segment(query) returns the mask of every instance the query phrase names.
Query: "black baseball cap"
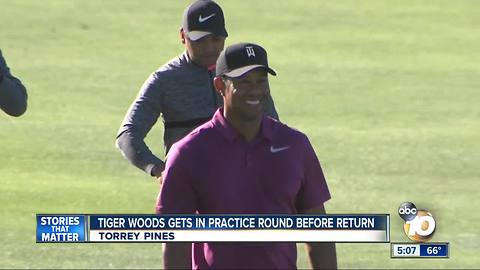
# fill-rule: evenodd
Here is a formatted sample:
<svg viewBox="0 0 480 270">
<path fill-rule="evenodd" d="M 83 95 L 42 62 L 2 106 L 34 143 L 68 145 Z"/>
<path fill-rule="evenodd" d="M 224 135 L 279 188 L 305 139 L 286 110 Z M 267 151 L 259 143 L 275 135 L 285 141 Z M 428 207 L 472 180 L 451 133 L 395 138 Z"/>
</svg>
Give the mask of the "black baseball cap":
<svg viewBox="0 0 480 270">
<path fill-rule="evenodd" d="M 225 23 L 223 11 L 219 5 L 213 1 L 209 0 L 197 0 L 187 7 L 184 12 L 182 26 L 189 39 L 195 41 L 204 37 L 210 34 L 226 37 L 229 36 L 225 28 Z"/>
<path fill-rule="evenodd" d="M 220 76 L 222 75 L 233 78 L 239 77 L 256 68 L 262 68 L 272 75 L 276 75 L 275 71 L 269 67 L 266 50 L 257 44 L 249 43 L 239 43 L 226 47 L 221 53 L 216 63 L 216 76 Z"/>
</svg>

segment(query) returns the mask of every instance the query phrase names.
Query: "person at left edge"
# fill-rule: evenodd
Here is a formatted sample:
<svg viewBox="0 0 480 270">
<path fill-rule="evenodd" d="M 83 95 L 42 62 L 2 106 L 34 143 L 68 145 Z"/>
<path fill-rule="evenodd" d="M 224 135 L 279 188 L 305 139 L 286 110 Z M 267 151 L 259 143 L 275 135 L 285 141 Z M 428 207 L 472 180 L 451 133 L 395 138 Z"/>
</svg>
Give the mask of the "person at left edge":
<svg viewBox="0 0 480 270">
<path fill-rule="evenodd" d="M 214 88 L 213 81 L 215 74 L 215 63 L 220 53 L 223 49 L 225 40 L 228 35 L 225 25 L 224 13 L 219 5 L 213 1 L 198 0 L 194 2 L 185 9 L 180 34 L 180 40 L 186 50 L 179 56 L 174 58 L 152 73 L 143 85 L 138 95 L 128 111 L 119 130 L 116 141 L 117 146 L 125 157 L 135 166 L 152 176 L 160 178 L 165 166 L 165 162 L 151 152 L 144 139 L 160 116 L 164 124 L 164 146 L 167 153 L 172 145 L 198 126 L 209 120 L 213 115 L 217 108 L 223 105 L 223 100 L 218 95 Z M 266 115 L 279 119 L 272 99 L 269 95 L 265 108 Z"/>
<path fill-rule="evenodd" d="M 12 75 L 8 66 L 4 58 L 0 49 L 0 107 L 3 111 L 12 116 L 19 116 L 26 112 L 27 106 L 27 91 L 25 87 L 20 80 Z"/>
</svg>

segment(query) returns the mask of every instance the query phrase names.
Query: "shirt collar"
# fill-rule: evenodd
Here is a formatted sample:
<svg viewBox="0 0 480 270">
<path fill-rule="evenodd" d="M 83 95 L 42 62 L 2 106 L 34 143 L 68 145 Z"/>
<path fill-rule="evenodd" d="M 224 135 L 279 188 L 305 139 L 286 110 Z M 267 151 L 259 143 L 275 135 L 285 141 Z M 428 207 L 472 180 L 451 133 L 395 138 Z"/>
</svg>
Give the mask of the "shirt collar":
<svg viewBox="0 0 480 270">
<path fill-rule="evenodd" d="M 212 119 L 212 123 L 219 131 L 229 142 L 233 142 L 236 138 L 240 136 L 239 132 L 232 127 L 230 123 L 226 119 L 223 114 L 223 107 L 220 107 L 215 113 Z M 260 133 L 257 138 L 261 139 L 266 138 L 264 139 L 272 140 L 273 136 L 273 124 L 271 120 L 269 121 L 268 117 L 263 115 Z"/>
</svg>

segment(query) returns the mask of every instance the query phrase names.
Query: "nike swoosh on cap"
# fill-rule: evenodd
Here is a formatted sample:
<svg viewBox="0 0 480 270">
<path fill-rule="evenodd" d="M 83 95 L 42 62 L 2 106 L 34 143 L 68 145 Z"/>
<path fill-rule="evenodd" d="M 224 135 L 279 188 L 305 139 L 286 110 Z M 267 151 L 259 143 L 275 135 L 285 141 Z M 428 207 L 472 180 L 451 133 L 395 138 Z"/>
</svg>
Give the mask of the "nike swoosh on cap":
<svg viewBox="0 0 480 270">
<path fill-rule="evenodd" d="M 276 148 L 275 149 L 272 145 L 270 148 L 271 153 L 276 153 L 287 149 L 291 147 L 289 146 L 282 147 Z"/>
<path fill-rule="evenodd" d="M 212 17 L 216 15 L 216 13 L 214 13 L 210 15 L 202 18 L 202 15 L 199 16 L 198 20 L 201 24 L 202 23 L 206 21 Z"/>
</svg>

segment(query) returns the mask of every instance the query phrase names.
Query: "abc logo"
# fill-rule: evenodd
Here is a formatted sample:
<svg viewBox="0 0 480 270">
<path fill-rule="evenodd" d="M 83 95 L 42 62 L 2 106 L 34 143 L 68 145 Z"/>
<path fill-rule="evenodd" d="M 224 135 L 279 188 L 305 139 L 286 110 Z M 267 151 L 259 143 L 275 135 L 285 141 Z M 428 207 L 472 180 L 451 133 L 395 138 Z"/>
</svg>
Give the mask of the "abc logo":
<svg viewBox="0 0 480 270">
<path fill-rule="evenodd" d="M 425 242 L 431 239 L 435 230 L 436 226 L 436 222 L 431 213 L 426 210 L 418 210 L 414 204 L 410 202 L 405 202 L 400 205 L 398 210 L 399 216 L 405 221 L 404 228 L 405 233 L 411 240 L 419 242 Z"/>
</svg>

